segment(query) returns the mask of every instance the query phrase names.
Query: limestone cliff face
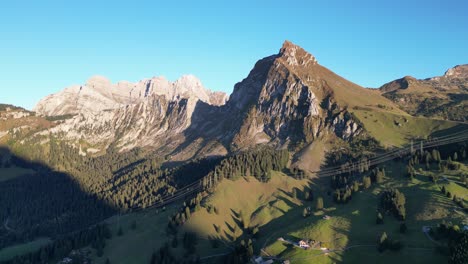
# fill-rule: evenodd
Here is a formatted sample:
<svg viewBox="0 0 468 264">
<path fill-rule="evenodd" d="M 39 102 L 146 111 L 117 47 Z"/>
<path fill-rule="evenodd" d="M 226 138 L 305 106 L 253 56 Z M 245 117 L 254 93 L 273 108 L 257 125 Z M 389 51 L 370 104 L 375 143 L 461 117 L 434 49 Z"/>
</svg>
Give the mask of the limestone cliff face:
<svg viewBox="0 0 468 264">
<path fill-rule="evenodd" d="M 57 122 L 57 126 L 45 131 L 40 131 L 39 135 L 53 135 L 73 142 L 83 140 L 92 146 L 93 152 L 102 150 L 113 144 L 123 151 L 136 147 L 148 147 L 168 155 L 186 140 L 185 130 L 192 125 L 192 116 L 199 102 L 215 107 L 225 104 L 228 97 L 224 92 L 213 92 L 203 87 L 202 82 L 192 75 L 186 75 L 172 83 L 161 77 L 144 80 L 137 83 L 121 82 L 114 84 L 102 77 L 92 77 L 85 85 L 69 87 L 59 93 L 48 96 L 38 103 L 35 110 L 43 116 L 73 115 L 73 117 Z"/>
<path fill-rule="evenodd" d="M 444 75 L 445 78 L 456 78 L 460 79 L 461 78 L 465 79 L 468 78 L 468 64 L 463 64 L 465 65 L 458 65 L 454 67 L 447 70 Z"/>
<path fill-rule="evenodd" d="M 200 100 L 207 103 L 215 105 L 223 105 L 227 99 L 227 94 L 219 92 L 212 92 L 204 87 L 199 79 L 192 75 L 185 75 L 174 82 L 170 82 L 163 77 L 156 77 L 149 79 L 142 80 L 136 83 L 132 83 L 124 81 L 113 84 L 107 78 L 100 76 L 95 76 L 89 79 L 85 85 L 77 85 L 69 87 L 60 92 L 48 96 L 39 101 L 34 110 L 38 113 L 45 116 L 52 116 L 83 113 L 98 113 L 105 110 L 117 109 L 125 106 L 138 104 L 143 102 L 154 95 L 164 96 L 167 100 L 190 99 Z"/>
<path fill-rule="evenodd" d="M 347 139 L 359 134 L 362 129 L 352 119 L 350 115 L 344 115 L 347 106 L 337 104 L 334 95 L 334 88 L 328 84 L 337 81 L 320 72 L 327 70 L 319 65 L 315 57 L 298 46 L 286 41 L 278 54 L 259 60 L 247 78 L 237 84 L 226 106 L 234 115 L 246 117 L 238 122 L 237 132 L 232 140 L 232 145 L 236 148 L 244 148 L 255 144 L 271 142 L 281 145 L 287 143 L 297 144 L 311 142 L 322 134 L 333 133 L 340 138 Z M 365 89 L 352 87 L 349 89 Z"/>
<path fill-rule="evenodd" d="M 92 153 L 105 149 L 112 144 L 123 151 L 136 147 L 148 148 L 178 160 L 184 160 L 205 155 L 220 155 L 261 144 L 270 144 L 280 147 L 288 147 L 293 149 L 328 136 L 349 140 L 363 133 L 363 129 L 349 111 L 352 107 L 363 106 L 370 108 L 383 105 L 393 109 L 393 104 L 379 94 L 359 86 L 337 75 L 319 64 L 314 56 L 298 46 L 286 41 L 277 54 L 259 60 L 245 79 L 235 85 L 233 92 L 228 101 L 226 94 L 205 89 L 199 80 L 192 76 L 184 76 L 172 83 L 161 77 L 152 78 L 135 83 L 121 82 L 114 84 L 102 77 L 93 77 L 84 86 L 74 86 L 40 100 L 35 110 L 42 115 L 73 115 L 73 117 L 56 122 L 54 127 L 36 134 L 44 136 L 53 135 L 74 142 L 84 142 L 91 147 Z M 90 151 L 83 148 L 84 153 Z"/>
</svg>

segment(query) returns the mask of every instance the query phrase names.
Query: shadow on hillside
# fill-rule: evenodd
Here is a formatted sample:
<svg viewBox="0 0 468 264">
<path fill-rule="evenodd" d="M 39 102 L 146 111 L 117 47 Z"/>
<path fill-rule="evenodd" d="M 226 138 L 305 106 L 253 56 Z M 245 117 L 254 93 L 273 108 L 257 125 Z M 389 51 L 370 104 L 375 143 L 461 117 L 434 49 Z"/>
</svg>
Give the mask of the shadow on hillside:
<svg viewBox="0 0 468 264">
<path fill-rule="evenodd" d="M 199 157 L 203 149 L 206 145 L 214 140 L 221 145 L 227 150 L 230 148 L 227 142 L 221 139 L 221 133 L 218 131 L 226 131 L 226 120 L 221 117 L 225 114 L 225 107 L 211 105 L 200 100 L 197 100 L 190 122 L 190 126 L 184 130 L 183 134 L 185 139 L 183 143 L 178 146 L 170 155 L 174 155 L 182 151 L 187 150 L 194 147 L 195 151 L 189 158 L 188 156 L 187 160 L 195 157 Z M 198 146 L 191 146 L 194 142 L 201 141 Z M 215 153 L 214 155 L 219 155 Z"/>
<path fill-rule="evenodd" d="M 0 182 L 0 219 L 1 223 L 0 232 L 0 248 L 15 243 L 31 240 L 38 237 L 48 237 L 53 238 L 62 234 L 83 229 L 99 222 L 115 213 L 115 209 L 95 196 L 88 193 L 68 174 L 55 171 L 43 163 L 35 162 L 24 159 L 13 154 L 6 148 L 0 148 L 0 155 L 7 158 L 9 162 L 0 162 L 0 172 L 2 167 L 9 166 L 31 169 L 33 173 L 26 174 L 11 178 Z"/>
<path fill-rule="evenodd" d="M 211 105 L 198 99 L 192 115 L 190 126 L 184 131 L 185 141 L 173 153 L 177 153 L 189 147 L 191 143 L 198 139 L 202 140 L 200 145 L 203 146 L 208 143 L 215 141 L 229 151 L 233 151 L 231 144 L 235 135 L 240 132 L 242 124 L 248 116 L 248 112 L 254 104 L 257 104 L 261 91 L 259 84 L 265 83 L 269 76 L 268 74 L 274 62 L 273 58 L 277 55 L 273 55 L 259 60 L 255 65 L 253 70 L 249 73 L 248 77 L 234 86 L 234 91 L 225 105 L 219 106 Z M 200 149 L 195 151 L 192 157 L 200 156 Z M 242 90 L 242 93 L 237 91 Z"/>
<path fill-rule="evenodd" d="M 468 129 L 468 124 L 459 124 L 453 127 L 437 131 L 434 132 L 430 134 L 430 138 L 435 138 L 461 132 L 462 131 Z"/>
</svg>

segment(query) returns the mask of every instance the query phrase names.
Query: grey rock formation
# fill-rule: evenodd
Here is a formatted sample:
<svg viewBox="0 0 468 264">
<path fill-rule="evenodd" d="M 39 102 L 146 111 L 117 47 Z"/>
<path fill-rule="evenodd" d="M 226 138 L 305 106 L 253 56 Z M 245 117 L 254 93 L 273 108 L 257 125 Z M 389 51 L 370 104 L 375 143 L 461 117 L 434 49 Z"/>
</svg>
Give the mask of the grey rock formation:
<svg viewBox="0 0 468 264">
<path fill-rule="evenodd" d="M 92 77 L 84 86 L 74 86 L 40 100 L 35 110 L 43 115 L 58 115 L 71 114 L 75 116 L 57 122 L 54 127 L 37 134 L 44 136 L 55 135 L 71 142 L 86 141 L 92 150 L 83 150 L 83 153 L 94 153 L 107 148 L 111 144 L 123 151 L 136 147 L 149 148 L 163 155 L 169 155 L 174 160 L 185 160 L 195 157 L 210 155 L 220 155 L 261 144 L 272 144 L 277 146 L 294 148 L 318 140 L 323 136 L 330 136 L 348 140 L 363 133 L 363 129 L 348 111 L 348 107 L 353 107 L 368 99 L 370 103 L 392 103 L 379 94 L 367 90 L 342 78 L 317 63 L 315 57 L 293 43 L 285 41 L 278 54 L 259 60 L 245 79 L 235 85 L 233 92 L 228 101 L 226 94 L 205 89 L 199 80 L 193 76 L 187 75 L 172 83 L 161 77 L 152 78 L 135 83 L 121 82 L 114 84 L 102 77 Z"/>
<path fill-rule="evenodd" d="M 164 96 L 167 100 L 190 99 L 200 100 L 213 105 L 221 105 L 225 103 L 228 97 L 225 93 L 217 92 L 212 92 L 204 87 L 199 79 L 192 75 L 185 75 L 174 82 L 170 82 L 163 77 L 155 77 L 134 83 L 124 81 L 113 84 L 107 78 L 100 76 L 93 76 L 87 81 L 85 85 L 77 85 L 69 87 L 55 94 L 50 95 L 39 101 L 34 110 L 41 115 L 52 116 L 83 113 L 83 112 L 98 113 L 105 110 L 117 109 L 126 106 L 139 104 L 154 95 L 159 95 Z"/>
</svg>

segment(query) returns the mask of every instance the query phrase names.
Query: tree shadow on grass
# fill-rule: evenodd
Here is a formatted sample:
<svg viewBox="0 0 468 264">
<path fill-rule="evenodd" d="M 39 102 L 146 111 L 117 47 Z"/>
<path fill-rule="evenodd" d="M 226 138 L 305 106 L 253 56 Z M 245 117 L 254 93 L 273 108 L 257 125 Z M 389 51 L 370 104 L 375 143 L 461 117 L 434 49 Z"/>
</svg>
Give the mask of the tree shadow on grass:
<svg viewBox="0 0 468 264">
<path fill-rule="evenodd" d="M 233 233 L 235 229 L 234 228 L 234 227 L 230 225 L 226 220 L 225 223 L 225 224 L 231 233 Z"/>
</svg>

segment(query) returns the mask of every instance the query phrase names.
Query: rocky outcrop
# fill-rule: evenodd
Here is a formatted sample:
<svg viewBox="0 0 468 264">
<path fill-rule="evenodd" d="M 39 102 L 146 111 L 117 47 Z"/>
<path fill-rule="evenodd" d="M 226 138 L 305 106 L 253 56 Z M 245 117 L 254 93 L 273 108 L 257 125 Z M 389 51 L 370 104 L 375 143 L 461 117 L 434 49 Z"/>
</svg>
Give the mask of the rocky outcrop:
<svg viewBox="0 0 468 264">
<path fill-rule="evenodd" d="M 444 77 L 449 78 L 468 78 L 468 64 L 463 64 L 465 65 L 458 65 L 454 67 L 449 69 L 445 72 Z"/>
<path fill-rule="evenodd" d="M 140 81 L 136 83 L 120 82 L 113 84 L 106 78 L 98 76 L 91 77 L 85 85 L 69 87 L 59 93 L 48 96 L 38 103 L 35 110 L 42 115 L 49 116 L 56 116 L 69 115 L 56 122 L 56 126 L 48 130 L 38 133 L 39 137 L 52 135 L 72 142 L 85 141 L 93 154 L 112 145 L 123 151 L 137 147 L 143 148 L 148 147 L 165 155 L 170 154 L 182 144 L 189 135 L 185 132 L 189 127 L 193 128 L 192 123 L 193 116 L 197 106 L 200 102 L 208 106 L 216 108 L 226 103 L 228 96 L 221 92 L 213 92 L 203 87 L 201 81 L 192 75 L 186 75 L 174 82 L 170 82 L 162 77 L 156 77 Z M 205 115 L 204 110 L 197 109 L 197 120 Z M 192 128 L 191 133 L 196 138 L 199 130 Z"/>
<path fill-rule="evenodd" d="M 58 93 L 50 95 L 39 101 L 34 110 L 38 113 L 45 116 L 53 116 L 82 113 L 86 112 L 91 113 L 98 113 L 105 110 L 117 109 L 126 106 L 139 104 L 154 95 L 164 96 L 167 100 L 190 99 L 200 100 L 213 105 L 223 105 L 228 98 L 226 94 L 221 92 L 212 92 L 204 87 L 199 79 L 192 75 L 185 75 L 174 82 L 170 82 L 163 77 L 156 77 L 140 81 L 136 83 L 132 83 L 124 81 L 113 84 L 107 78 L 100 76 L 95 76 L 89 79 L 85 85 L 77 85 L 69 87 Z"/>
<path fill-rule="evenodd" d="M 417 79 L 413 77 L 406 77 L 384 84 L 380 89 L 383 95 L 393 101 L 402 109 L 414 115 L 422 115 L 428 117 L 445 119 L 459 121 L 466 121 L 467 117 L 465 112 L 468 112 L 468 65 L 459 65 L 447 70 L 443 76 L 434 77 L 425 79 Z"/>
<path fill-rule="evenodd" d="M 338 103 L 335 93 L 339 93 L 338 89 L 347 89 L 365 93 L 365 89 L 357 86 L 330 72 L 318 64 L 316 58 L 298 46 L 286 40 L 278 54 L 264 58 L 256 64 L 246 79 L 236 85 L 226 107 L 233 116 L 242 116 L 243 118 L 232 123 L 231 130 L 236 132 L 229 142 L 233 148 L 246 148 L 256 144 L 265 143 L 293 146 L 302 143 L 309 143 L 323 135 L 331 133 L 343 139 L 349 139 L 361 133 L 362 129 L 357 122 L 353 121 L 351 115 L 345 115 L 348 105 Z"/>
</svg>

